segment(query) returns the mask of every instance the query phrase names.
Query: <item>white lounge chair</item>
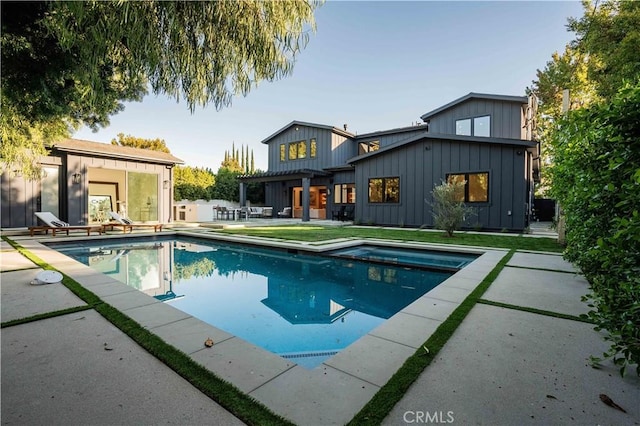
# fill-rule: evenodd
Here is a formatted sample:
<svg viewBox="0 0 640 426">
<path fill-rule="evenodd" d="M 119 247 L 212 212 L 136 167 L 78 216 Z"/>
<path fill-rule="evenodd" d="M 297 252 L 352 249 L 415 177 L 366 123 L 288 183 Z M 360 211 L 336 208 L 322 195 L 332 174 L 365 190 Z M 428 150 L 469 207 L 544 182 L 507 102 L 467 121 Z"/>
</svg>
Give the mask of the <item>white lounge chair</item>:
<svg viewBox="0 0 640 426">
<path fill-rule="evenodd" d="M 126 233 L 128 229 L 131 233 L 134 228 L 153 228 L 155 232 L 161 231 L 164 224 L 156 223 L 155 224 L 149 223 L 135 223 L 129 219 L 123 217 L 115 212 L 111 211 L 109 213 L 113 221 L 102 225 L 104 230 L 112 230 L 116 227 L 121 227 L 124 233 Z"/>
<path fill-rule="evenodd" d="M 33 236 L 35 232 L 44 231 L 47 235 L 50 229 L 55 237 L 56 232 L 63 231 L 69 236 L 69 231 L 79 230 L 86 231 L 88 236 L 93 231 L 102 234 L 103 230 L 102 226 L 98 225 L 79 226 L 71 225 L 68 223 L 61 220 L 52 213 L 50 212 L 35 212 L 35 216 L 46 225 L 29 226 L 30 236 Z"/>
</svg>

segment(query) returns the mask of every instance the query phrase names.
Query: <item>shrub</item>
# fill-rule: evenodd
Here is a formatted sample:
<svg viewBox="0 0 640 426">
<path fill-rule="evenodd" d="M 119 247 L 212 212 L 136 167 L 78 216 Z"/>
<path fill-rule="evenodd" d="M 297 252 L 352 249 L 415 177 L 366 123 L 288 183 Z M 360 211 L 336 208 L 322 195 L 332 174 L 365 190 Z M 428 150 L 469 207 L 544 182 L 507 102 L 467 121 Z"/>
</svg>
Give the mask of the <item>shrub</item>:
<svg viewBox="0 0 640 426">
<path fill-rule="evenodd" d="M 613 359 L 623 376 L 628 365 L 636 364 L 636 373 L 640 375 L 640 141 L 640 85 L 623 89 L 610 102 L 595 105 L 587 109 L 573 111 L 561 121 L 552 138 L 554 153 L 554 165 L 552 169 L 553 185 L 552 190 L 564 210 L 566 219 L 566 257 L 580 268 L 589 282 L 591 293 L 585 298 L 593 309 L 587 316 L 597 324 L 596 330 L 606 330 L 609 334 L 605 337 L 611 344 L 610 349 L 602 356 Z M 592 361 L 600 362 L 600 357 L 592 357 Z"/>
<path fill-rule="evenodd" d="M 466 182 L 453 182 L 449 183 L 443 181 L 440 185 L 436 185 L 432 192 L 433 201 L 429 204 L 431 204 L 435 228 L 444 230 L 449 237 L 453 236 L 455 230 L 459 229 L 467 215 L 471 214 L 471 210 L 461 201 L 459 201 L 459 196 L 460 192 L 464 193 L 464 187 Z"/>
</svg>

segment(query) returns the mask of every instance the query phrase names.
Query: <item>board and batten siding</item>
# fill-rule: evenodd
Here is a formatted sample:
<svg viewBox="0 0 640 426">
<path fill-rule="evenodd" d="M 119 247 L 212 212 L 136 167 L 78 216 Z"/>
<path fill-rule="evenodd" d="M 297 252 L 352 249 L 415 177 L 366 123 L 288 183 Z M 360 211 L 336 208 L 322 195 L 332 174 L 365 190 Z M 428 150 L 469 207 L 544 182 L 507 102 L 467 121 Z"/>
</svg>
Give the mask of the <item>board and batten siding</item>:
<svg viewBox="0 0 640 426">
<path fill-rule="evenodd" d="M 294 170 L 307 169 L 321 170 L 325 168 L 344 165 L 347 159 L 355 156 L 351 153 L 352 148 L 344 136 L 337 135 L 328 129 L 319 128 L 301 125 L 295 125 L 286 130 L 268 142 L 268 171 L 273 172 L 290 171 Z M 303 159 L 299 159 L 289 160 L 288 155 L 289 143 L 301 141 L 303 140 L 307 142 L 307 157 Z M 310 140 L 316 138 L 316 158 L 310 158 Z M 285 144 L 286 161 L 280 161 L 280 145 Z"/>
<path fill-rule="evenodd" d="M 432 199 L 431 192 L 434 186 L 441 183 L 448 173 L 489 172 L 489 203 L 469 204 L 476 214 L 466 220 L 465 226 L 492 229 L 522 230 L 525 226 L 527 181 L 523 173 L 525 157 L 523 148 L 506 145 L 500 145 L 429 139 L 424 138 L 416 142 L 382 154 L 358 161 L 356 167 L 356 185 L 359 190 L 356 194 L 357 203 L 356 218 L 359 222 L 384 225 L 399 225 L 415 227 L 434 226 L 430 203 Z M 400 200 L 399 204 L 368 203 L 368 179 L 380 177 L 400 177 Z"/>
<path fill-rule="evenodd" d="M 518 102 L 508 102 L 496 100 L 482 99 L 471 99 L 452 107 L 434 116 L 429 119 L 429 129 L 430 133 L 448 134 L 456 134 L 456 120 L 490 115 L 491 125 L 490 136 L 497 138 L 521 139 L 524 125 L 523 105 Z"/>
</svg>

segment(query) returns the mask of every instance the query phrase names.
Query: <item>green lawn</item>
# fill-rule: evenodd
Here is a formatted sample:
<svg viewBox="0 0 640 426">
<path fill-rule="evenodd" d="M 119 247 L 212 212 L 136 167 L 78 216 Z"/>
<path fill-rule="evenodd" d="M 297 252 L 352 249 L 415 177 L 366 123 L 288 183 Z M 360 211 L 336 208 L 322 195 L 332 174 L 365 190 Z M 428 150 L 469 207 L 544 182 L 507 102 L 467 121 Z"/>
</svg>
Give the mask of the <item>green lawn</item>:
<svg viewBox="0 0 640 426">
<path fill-rule="evenodd" d="M 388 229 L 344 226 L 344 227 L 333 226 L 301 225 L 290 225 L 288 226 L 273 226 L 240 228 L 219 230 L 218 232 L 230 234 L 255 236 L 303 241 L 321 241 L 342 238 L 371 238 L 419 242 L 462 245 L 535 251 L 562 252 L 563 248 L 554 238 L 536 238 L 520 235 L 495 235 L 459 232 L 452 238 L 447 237 L 441 232 L 437 232 L 412 229 Z"/>
</svg>

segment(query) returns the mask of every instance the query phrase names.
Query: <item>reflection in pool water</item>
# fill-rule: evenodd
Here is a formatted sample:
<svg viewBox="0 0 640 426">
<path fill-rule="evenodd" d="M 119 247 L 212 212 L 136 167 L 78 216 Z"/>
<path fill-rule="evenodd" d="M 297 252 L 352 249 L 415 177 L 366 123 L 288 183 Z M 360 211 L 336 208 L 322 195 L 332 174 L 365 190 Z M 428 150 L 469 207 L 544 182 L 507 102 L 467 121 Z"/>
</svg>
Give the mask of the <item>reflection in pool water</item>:
<svg viewBox="0 0 640 426">
<path fill-rule="evenodd" d="M 358 339 L 449 277 L 451 272 L 430 272 L 393 265 L 376 264 L 350 259 L 291 253 L 284 251 L 181 238 L 134 242 L 106 242 L 71 245 L 58 245 L 54 248 L 112 277 L 210 324 L 304 366 L 312 368 Z"/>
</svg>

